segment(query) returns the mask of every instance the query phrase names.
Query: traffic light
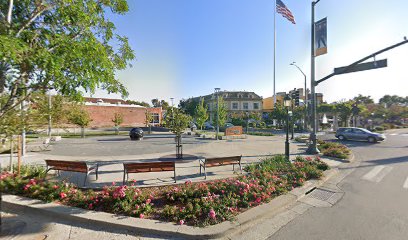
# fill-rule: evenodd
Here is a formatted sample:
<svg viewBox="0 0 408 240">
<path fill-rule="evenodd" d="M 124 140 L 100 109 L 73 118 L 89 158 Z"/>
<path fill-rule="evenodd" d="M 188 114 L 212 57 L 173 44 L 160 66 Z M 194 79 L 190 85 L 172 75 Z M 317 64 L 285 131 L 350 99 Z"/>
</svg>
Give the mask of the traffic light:
<svg viewBox="0 0 408 240">
<path fill-rule="evenodd" d="M 300 93 L 299 89 L 296 90 L 295 88 L 294 95 L 293 99 L 295 99 L 295 106 L 299 106 L 300 104 L 299 105 L 300 101 Z"/>
</svg>

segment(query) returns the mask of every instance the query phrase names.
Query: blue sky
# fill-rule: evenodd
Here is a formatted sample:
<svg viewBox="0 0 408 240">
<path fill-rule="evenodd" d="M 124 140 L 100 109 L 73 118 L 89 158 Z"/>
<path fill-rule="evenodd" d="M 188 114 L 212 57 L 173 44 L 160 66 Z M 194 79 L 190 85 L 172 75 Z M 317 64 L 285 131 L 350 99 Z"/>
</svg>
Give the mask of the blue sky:
<svg viewBox="0 0 408 240">
<path fill-rule="evenodd" d="M 273 22 L 274 0 L 129 0 L 130 11 L 126 15 L 112 17 L 119 34 L 127 36 L 136 54 L 136 58 L 132 63 L 133 67 L 117 73 L 118 77 L 127 87 L 130 93 L 129 99 L 147 101 L 157 98 L 169 101 L 172 96 L 176 103 L 183 98 L 205 95 L 213 92 L 216 86 L 224 90 L 240 90 L 253 91 L 266 98 L 273 95 Z M 328 17 L 328 54 L 320 56 L 316 59 L 316 78 L 318 79 L 331 73 L 334 67 L 340 67 L 351 63 L 376 51 L 402 41 L 404 36 L 408 36 L 408 0 L 341 0 L 321 0 L 316 7 L 316 21 L 324 17 Z M 304 86 L 303 76 L 297 69 L 289 64 L 295 60 L 307 75 L 309 88 L 310 66 L 310 28 L 311 0 L 282 0 L 295 16 L 297 24 L 294 25 L 277 13 L 276 18 L 277 45 L 276 52 L 276 92 L 286 91 Z M 377 59 L 388 58 L 388 68 L 337 76 L 319 85 L 316 90 L 323 93 L 325 100 L 329 102 L 351 98 L 357 94 L 370 95 L 376 100 L 385 94 L 408 95 L 408 43 L 387 53 L 380 55 Z M 94 96 L 105 97 L 109 95 L 98 91 Z"/>
</svg>

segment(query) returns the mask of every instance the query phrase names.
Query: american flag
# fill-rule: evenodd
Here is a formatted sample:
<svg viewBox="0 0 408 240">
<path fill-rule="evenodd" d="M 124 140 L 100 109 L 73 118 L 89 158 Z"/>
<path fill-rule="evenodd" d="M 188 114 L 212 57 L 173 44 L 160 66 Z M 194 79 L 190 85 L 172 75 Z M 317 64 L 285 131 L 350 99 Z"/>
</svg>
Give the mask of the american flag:
<svg viewBox="0 0 408 240">
<path fill-rule="evenodd" d="M 296 24 L 294 17 L 292 13 L 285 5 L 281 0 L 276 0 L 276 11 L 291 22 L 291 23 Z"/>
</svg>

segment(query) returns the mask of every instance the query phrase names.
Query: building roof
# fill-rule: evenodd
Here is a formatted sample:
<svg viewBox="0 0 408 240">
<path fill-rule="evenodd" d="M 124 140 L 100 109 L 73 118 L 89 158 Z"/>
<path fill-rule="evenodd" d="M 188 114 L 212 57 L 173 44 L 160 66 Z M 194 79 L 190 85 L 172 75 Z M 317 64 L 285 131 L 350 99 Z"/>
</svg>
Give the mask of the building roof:
<svg viewBox="0 0 408 240">
<path fill-rule="evenodd" d="M 262 100 L 262 97 L 261 97 L 254 92 L 240 91 L 222 91 L 218 93 L 224 100 Z M 190 98 L 190 100 L 194 101 L 199 99 L 204 98 L 205 101 L 212 100 L 215 95 L 215 93 L 214 93 L 198 97 Z"/>
</svg>

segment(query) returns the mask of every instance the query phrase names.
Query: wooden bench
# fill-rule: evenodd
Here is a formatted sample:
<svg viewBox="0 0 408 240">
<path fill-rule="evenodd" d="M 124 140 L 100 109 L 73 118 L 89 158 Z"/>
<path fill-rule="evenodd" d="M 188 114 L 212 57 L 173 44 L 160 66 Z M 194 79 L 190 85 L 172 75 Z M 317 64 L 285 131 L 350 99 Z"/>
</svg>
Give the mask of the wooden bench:
<svg viewBox="0 0 408 240">
<path fill-rule="evenodd" d="M 214 158 L 210 158 L 200 159 L 200 177 L 202 174 L 202 167 L 204 171 L 205 178 L 205 180 L 207 176 L 206 169 L 207 167 L 211 167 L 227 165 L 233 165 L 233 171 L 235 171 L 235 164 L 238 164 L 240 168 L 241 173 L 242 171 L 241 160 L 242 156 L 243 155 L 239 156 L 222 157 Z"/>
<path fill-rule="evenodd" d="M 176 184 L 176 178 L 175 163 L 173 160 L 172 162 L 168 161 L 165 161 L 161 162 L 151 162 L 147 163 L 143 162 L 135 163 L 123 163 L 124 169 L 123 184 L 124 186 L 129 178 L 129 173 L 139 173 L 152 172 L 173 171 L 174 173 L 174 181 Z"/>
<path fill-rule="evenodd" d="M 45 159 L 46 165 L 46 173 L 51 170 L 57 170 L 59 176 L 59 171 L 64 171 L 79 172 L 84 173 L 86 174 L 84 182 L 84 187 L 86 184 L 87 179 L 90 172 L 95 170 L 96 176 L 96 180 L 98 180 L 98 163 L 94 166 L 89 166 L 86 162 L 76 161 L 55 160 Z"/>
</svg>

